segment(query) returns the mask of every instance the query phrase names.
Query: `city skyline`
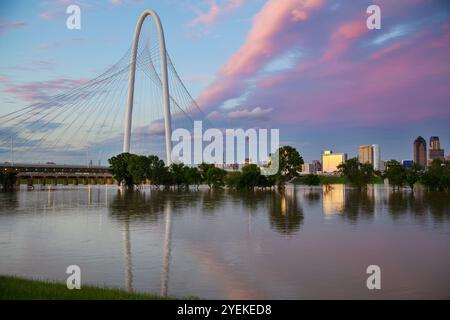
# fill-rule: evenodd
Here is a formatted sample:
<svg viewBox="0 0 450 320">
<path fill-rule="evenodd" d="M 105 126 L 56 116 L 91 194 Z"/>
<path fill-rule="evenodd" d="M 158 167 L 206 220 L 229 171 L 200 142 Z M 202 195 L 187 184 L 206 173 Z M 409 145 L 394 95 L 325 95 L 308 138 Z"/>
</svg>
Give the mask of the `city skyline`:
<svg viewBox="0 0 450 320">
<path fill-rule="evenodd" d="M 307 162 L 317 159 L 323 150 L 330 149 L 356 156 L 358 146 L 368 142 L 381 145 L 383 159 L 412 159 L 411 142 L 418 136 L 440 136 L 442 149 L 450 150 L 450 111 L 447 106 L 450 96 L 445 84 L 450 74 L 448 58 L 450 27 L 448 20 L 448 6 L 438 1 L 391 2 L 375 1 L 383 11 L 383 29 L 371 31 L 365 28 L 365 9 L 368 5 L 350 1 L 283 1 L 276 8 L 273 1 L 217 1 L 213 7 L 202 1 L 179 6 L 173 1 L 150 4 L 138 1 L 97 1 L 91 2 L 56 0 L 31 3 L 20 1 L 0 5 L 0 44 L 9 48 L 1 51 L 0 80 L 1 114 L 17 109 L 96 75 L 116 60 L 130 45 L 136 18 L 142 10 L 151 7 L 160 14 L 166 33 L 167 47 L 181 75 L 205 112 L 218 127 L 268 126 L 281 128 L 281 144 L 295 146 Z M 78 32 L 65 29 L 65 9 L 69 3 L 78 3 L 82 10 L 82 28 Z M 257 33 L 262 19 L 266 20 L 265 33 Z M 9 148 L 4 149 L 2 159 L 9 160 Z M 261 54 L 261 49 L 267 50 L 268 55 Z M 112 28 L 120 31 L 110 34 Z M 279 39 L 276 34 L 286 35 Z"/>
</svg>

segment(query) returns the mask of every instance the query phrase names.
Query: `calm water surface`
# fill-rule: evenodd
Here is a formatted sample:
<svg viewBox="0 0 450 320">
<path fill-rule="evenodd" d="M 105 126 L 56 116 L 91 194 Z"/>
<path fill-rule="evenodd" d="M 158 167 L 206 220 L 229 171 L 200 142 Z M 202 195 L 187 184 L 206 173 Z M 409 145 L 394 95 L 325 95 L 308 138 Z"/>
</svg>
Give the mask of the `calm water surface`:
<svg viewBox="0 0 450 320">
<path fill-rule="evenodd" d="M 82 283 L 120 287 L 131 291 L 159 293 L 180 296 L 194 295 L 204 298 L 247 299 L 362 298 L 450 298 L 450 199 L 449 194 L 405 191 L 393 193 L 386 186 L 376 185 L 363 192 L 335 184 L 331 190 L 305 187 L 290 187 L 283 193 L 273 191 L 241 192 L 203 190 L 187 192 L 175 192 L 148 190 L 122 193 L 114 186 L 85 187 L 0 193 L 0 274 L 12 274 L 35 278 L 66 281 L 66 267 L 75 264 L 81 267 Z M 366 286 L 366 267 L 373 264 L 381 266 L 381 290 L 369 291 Z"/>
</svg>

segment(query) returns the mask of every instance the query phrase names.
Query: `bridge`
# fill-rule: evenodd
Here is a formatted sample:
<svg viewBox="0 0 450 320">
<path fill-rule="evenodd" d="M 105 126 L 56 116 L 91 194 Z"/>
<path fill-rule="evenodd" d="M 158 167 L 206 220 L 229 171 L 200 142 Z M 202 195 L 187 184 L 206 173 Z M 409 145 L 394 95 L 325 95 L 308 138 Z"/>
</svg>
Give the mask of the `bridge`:
<svg viewBox="0 0 450 320">
<path fill-rule="evenodd" d="M 121 152 L 132 152 L 138 154 L 155 154 L 164 157 L 167 165 L 171 164 L 171 133 L 174 128 L 192 128 L 193 121 L 202 120 L 205 127 L 210 126 L 210 122 L 191 95 L 178 74 L 167 51 L 163 29 L 160 19 L 154 11 L 146 9 L 138 19 L 131 47 L 119 60 L 100 75 L 87 81 L 77 82 L 56 94 L 41 97 L 32 104 L 0 116 L 0 159 L 4 161 L 8 160 L 12 163 L 29 161 L 45 163 L 54 159 L 66 163 L 78 163 L 101 160 L 103 161 Z M 85 179 L 99 179 L 110 173 L 102 172 L 106 168 L 90 171 L 84 166 L 73 165 L 69 167 L 59 166 L 48 167 L 35 165 L 28 167 L 15 166 L 21 179 L 28 179 L 29 183 L 39 179 L 46 183 L 48 179 L 79 182 L 88 175 Z M 144 23 L 149 16 L 152 23 Z"/>
<path fill-rule="evenodd" d="M 5 172 L 13 172 L 17 174 L 17 187 L 25 181 L 29 188 L 33 188 L 35 184 L 42 186 L 51 185 L 55 186 L 59 184 L 66 185 L 77 185 L 81 184 L 85 185 L 100 184 L 114 184 L 118 183 L 114 179 L 109 167 L 101 166 L 64 165 L 50 164 L 3 163 L 0 166 L 0 171 Z"/>
</svg>

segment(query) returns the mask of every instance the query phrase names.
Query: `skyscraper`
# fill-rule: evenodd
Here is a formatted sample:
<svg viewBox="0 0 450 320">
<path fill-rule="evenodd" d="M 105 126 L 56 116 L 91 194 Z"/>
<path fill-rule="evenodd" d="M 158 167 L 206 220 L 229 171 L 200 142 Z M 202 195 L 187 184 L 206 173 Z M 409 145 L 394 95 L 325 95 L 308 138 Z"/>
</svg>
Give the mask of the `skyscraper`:
<svg viewBox="0 0 450 320">
<path fill-rule="evenodd" d="M 418 164 L 423 170 L 426 167 L 427 163 L 427 151 L 426 142 L 424 138 L 420 136 L 414 141 L 413 147 L 414 159 L 414 163 Z"/>
<path fill-rule="evenodd" d="M 358 151 L 358 161 L 361 163 L 368 163 L 373 165 L 373 150 L 372 145 L 360 145 Z"/>
<path fill-rule="evenodd" d="M 361 163 L 365 163 L 372 164 L 374 170 L 380 170 L 382 169 L 381 160 L 381 154 L 380 147 L 377 143 L 372 145 L 363 145 L 359 146 L 358 153 L 358 161 Z"/>
<path fill-rule="evenodd" d="M 433 136 L 430 138 L 430 142 L 429 146 L 430 150 L 439 150 L 440 148 L 440 142 L 439 137 L 435 136 Z"/>
<path fill-rule="evenodd" d="M 373 153 L 373 166 L 374 170 L 382 170 L 381 159 L 381 152 L 380 147 L 378 144 L 374 144 L 372 145 Z"/>
<path fill-rule="evenodd" d="M 444 150 L 440 148 L 440 144 L 439 137 L 435 136 L 433 136 L 430 138 L 429 149 L 429 155 L 428 160 L 430 164 L 434 159 L 441 159 L 443 162 L 444 160 Z"/>
</svg>

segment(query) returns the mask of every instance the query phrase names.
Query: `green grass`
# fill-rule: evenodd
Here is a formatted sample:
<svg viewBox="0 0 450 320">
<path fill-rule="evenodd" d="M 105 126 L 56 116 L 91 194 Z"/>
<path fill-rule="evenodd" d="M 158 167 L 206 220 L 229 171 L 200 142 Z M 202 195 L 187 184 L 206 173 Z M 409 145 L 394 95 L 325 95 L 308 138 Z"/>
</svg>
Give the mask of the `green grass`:
<svg viewBox="0 0 450 320">
<path fill-rule="evenodd" d="M 0 276 L 0 300 L 161 300 L 176 299 L 172 297 L 165 297 L 154 294 L 131 293 L 118 289 L 106 288 L 102 288 L 91 286 L 81 286 L 81 290 L 71 290 L 67 289 L 66 284 L 46 281 L 32 280 L 11 276 Z M 194 299 L 192 297 L 187 299 Z"/>
</svg>

